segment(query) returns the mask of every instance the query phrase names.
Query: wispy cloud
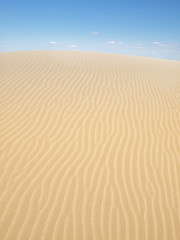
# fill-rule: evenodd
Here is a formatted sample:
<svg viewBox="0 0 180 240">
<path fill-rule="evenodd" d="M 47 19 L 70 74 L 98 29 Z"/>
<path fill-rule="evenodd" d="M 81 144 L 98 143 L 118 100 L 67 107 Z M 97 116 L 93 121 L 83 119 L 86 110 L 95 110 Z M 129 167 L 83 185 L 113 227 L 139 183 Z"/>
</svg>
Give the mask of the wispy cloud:
<svg viewBox="0 0 180 240">
<path fill-rule="evenodd" d="M 91 35 L 95 36 L 99 35 L 99 32 L 91 32 Z"/>
<path fill-rule="evenodd" d="M 47 44 L 54 45 L 58 45 L 58 42 L 54 41 L 51 41 Z"/>
<path fill-rule="evenodd" d="M 117 41 L 111 40 L 113 41 L 108 41 L 104 43 L 113 45 L 117 44 L 122 45 L 124 43 L 121 41 L 115 42 Z"/>
<path fill-rule="evenodd" d="M 68 47 L 74 48 L 77 48 L 78 46 L 73 44 Z"/>
<path fill-rule="evenodd" d="M 113 45 L 117 42 L 113 41 L 107 41 L 106 44 L 111 44 Z"/>
<path fill-rule="evenodd" d="M 137 44 L 133 47 L 136 49 L 143 49 L 143 46 L 141 44 Z"/>
<path fill-rule="evenodd" d="M 154 45 L 162 47 L 169 47 L 167 46 L 169 45 L 165 44 L 158 42 L 153 42 Z"/>
<path fill-rule="evenodd" d="M 0 41 L 0 45 L 3 46 L 7 45 L 9 43 L 6 41 L 2 41 L 1 43 Z"/>
</svg>

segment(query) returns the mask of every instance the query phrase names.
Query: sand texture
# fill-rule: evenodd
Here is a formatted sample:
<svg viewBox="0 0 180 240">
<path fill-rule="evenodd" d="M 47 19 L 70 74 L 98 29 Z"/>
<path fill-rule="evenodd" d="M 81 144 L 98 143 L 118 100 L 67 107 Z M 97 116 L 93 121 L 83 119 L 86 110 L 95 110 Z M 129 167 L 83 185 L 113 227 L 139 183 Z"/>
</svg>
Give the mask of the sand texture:
<svg viewBox="0 0 180 240">
<path fill-rule="evenodd" d="M 14 52 L 0 53 L 0 240 L 132 240 L 180 240 L 180 62 L 131 56 L 100 53 L 61 51 L 33 51 L 31 52 Z"/>
</svg>

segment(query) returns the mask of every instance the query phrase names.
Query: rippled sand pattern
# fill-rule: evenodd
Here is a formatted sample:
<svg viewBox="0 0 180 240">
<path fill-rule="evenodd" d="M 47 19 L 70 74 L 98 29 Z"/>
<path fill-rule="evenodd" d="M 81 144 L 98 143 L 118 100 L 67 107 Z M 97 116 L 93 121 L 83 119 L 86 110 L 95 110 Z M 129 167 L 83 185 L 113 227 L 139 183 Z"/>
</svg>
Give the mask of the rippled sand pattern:
<svg viewBox="0 0 180 240">
<path fill-rule="evenodd" d="M 180 240 L 180 62 L 147 58 L 99 53 L 54 51 L 34 51 L 32 52 L 18 52 L 0 53 L 0 240 L 7 240 L 129 240 Z"/>
</svg>

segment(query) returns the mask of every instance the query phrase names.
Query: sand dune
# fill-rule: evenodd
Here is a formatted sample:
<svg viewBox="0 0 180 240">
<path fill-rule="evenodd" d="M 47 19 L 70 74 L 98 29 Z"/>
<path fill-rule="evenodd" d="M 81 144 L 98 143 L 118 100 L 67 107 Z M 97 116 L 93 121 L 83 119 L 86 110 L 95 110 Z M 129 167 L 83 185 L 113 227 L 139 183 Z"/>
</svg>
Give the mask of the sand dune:
<svg viewBox="0 0 180 240">
<path fill-rule="evenodd" d="M 31 52 L 18 52 L 0 53 L 0 240 L 7 240 L 72 240 L 107 240 L 171 240 L 180 239 L 180 109 L 180 62 L 148 58 L 100 53 L 57 51 L 35 51 Z"/>
</svg>

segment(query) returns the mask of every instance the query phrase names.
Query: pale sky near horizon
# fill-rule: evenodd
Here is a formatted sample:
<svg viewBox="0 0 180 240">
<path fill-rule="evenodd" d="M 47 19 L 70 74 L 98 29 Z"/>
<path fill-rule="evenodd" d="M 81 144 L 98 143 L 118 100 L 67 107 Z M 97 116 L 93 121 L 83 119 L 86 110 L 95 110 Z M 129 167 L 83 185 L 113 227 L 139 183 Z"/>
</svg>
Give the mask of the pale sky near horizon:
<svg viewBox="0 0 180 240">
<path fill-rule="evenodd" d="M 172 0 L 146 1 L 140 0 L 118 1 L 114 0 L 110 1 L 97 0 L 57 1 L 36 0 L 26 1 L 18 0 L 14 1 L 10 0 L 0 0 L 0 52 L 13 51 L 36 50 L 75 50 L 86 51 L 109 52 L 113 53 L 124 54 L 180 60 L 180 0 Z"/>
</svg>

